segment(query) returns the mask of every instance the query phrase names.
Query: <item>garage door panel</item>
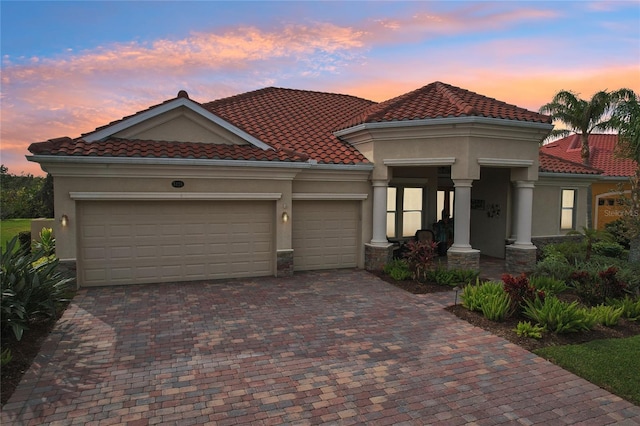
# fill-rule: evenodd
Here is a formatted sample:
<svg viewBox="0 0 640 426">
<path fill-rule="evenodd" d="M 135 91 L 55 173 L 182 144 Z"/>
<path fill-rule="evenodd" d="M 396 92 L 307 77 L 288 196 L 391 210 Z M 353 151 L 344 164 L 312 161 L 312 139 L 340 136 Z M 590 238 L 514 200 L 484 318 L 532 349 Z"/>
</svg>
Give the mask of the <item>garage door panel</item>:
<svg viewBox="0 0 640 426">
<path fill-rule="evenodd" d="M 173 202 L 96 202 L 79 202 L 79 274 L 82 286 L 171 281 L 216 278 L 269 275 L 273 274 L 274 245 L 273 241 L 274 211 L 272 202 L 221 202 L 199 201 Z"/>
<path fill-rule="evenodd" d="M 293 222 L 293 234 L 294 266 L 295 270 L 307 270 L 352 267 L 357 266 L 359 215 L 359 202 L 353 201 L 296 201 L 293 205 L 293 214 L 296 218 Z"/>
</svg>

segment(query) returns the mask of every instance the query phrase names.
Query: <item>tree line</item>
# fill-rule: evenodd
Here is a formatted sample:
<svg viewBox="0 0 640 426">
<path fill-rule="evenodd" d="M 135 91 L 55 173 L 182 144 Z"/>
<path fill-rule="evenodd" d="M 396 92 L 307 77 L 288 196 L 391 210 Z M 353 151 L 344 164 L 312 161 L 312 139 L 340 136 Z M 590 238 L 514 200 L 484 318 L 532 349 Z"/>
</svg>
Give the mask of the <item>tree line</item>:
<svg viewBox="0 0 640 426">
<path fill-rule="evenodd" d="M 45 177 L 39 177 L 28 174 L 23 174 L 19 175 L 11 174 L 6 166 L 0 165 L 0 219 L 27 218 L 49 218 L 54 217 L 54 200 L 53 177 L 49 174 Z"/>
</svg>

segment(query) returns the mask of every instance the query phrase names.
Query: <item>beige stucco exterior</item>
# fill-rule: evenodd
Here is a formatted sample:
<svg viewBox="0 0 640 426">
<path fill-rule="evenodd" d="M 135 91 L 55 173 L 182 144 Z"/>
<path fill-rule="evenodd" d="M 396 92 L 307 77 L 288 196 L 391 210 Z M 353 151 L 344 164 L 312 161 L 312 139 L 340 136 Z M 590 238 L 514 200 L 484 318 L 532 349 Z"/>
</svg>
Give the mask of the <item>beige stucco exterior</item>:
<svg viewBox="0 0 640 426">
<path fill-rule="evenodd" d="M 560 220 L 561 210 L 561 197 L 563 189 L 573 189 L 577 191 L 575 217 L 576 221 L 574 229 L 578 230 L 587 225 L 587 200 L 588 188 L 596 177 L 588 175 L 570 175 L 563 177 L 556 174 L 544 174 L 536 184 L 534 192 L 532 233 L 534 237 L 543 237 L 564 235 L 571 230 L 561 230 L 561 224 Z"/>
<path fill-rule="evenodd" d="M 426 202 L 421 225 L 430 229 L 438 218 L 437 195 L 439 190 L 455 190 L 455 240 L 448 252 L 476 259 L 479 253 L 505 258 L 505 243 L 511 238 L 515 250 L 534 251 L 531 236 L 560 236 L 560 196 L 562 188 L 577 189 L 576 228 L 586 223 L 586 194 L 593 177 L 538 175 L 538 146 L 552 127 L 548 124 L 480 117 L 465 117 L 369 123 L 333 133 L 358 149 L 372 164 L 349 165 L 337 164 L 318 164 L 314 161 L 288 162 L 141 157 L 38 156 L 37 161 L 54 176 L 56 221 L 55 226 L 59 257 L 64 260 L 75 261 L 82 242 L 78 230 L 82 203 L 95 201 L 120 203 L 200 201 L 252 201 L 273 206 L 273 271 L 278 271 L 282 263 L 295 258 L 293 230 L 297 224 L 299 245 L 302 229 L 296 221 L 296 205 L 304 207 L 304 217 L 314 221 L 314 204 L 321 212 L 323 203 L 335 218 L 339 218 L 339 206 L 344 205 L 348 216 L 357 220 L 355 266 L 364 268 L 366 249 L 389 250 L 390 244 L 386 237 L 386 191 L 388 186 L 418 186 L 425 189 Z M 187 100 L 179 99 L 174 107 L 156 114 L 136 116 L 132 123 L 116 123 L 114 133 L 102 129 L 88 136 L 87 142 L 100 143 L 101 138 L 151 139 L 239 145 L 249 144 L 262 149 L 272 149 L 215 116 L 202 113 Z M 69 218 L 69 225 L 62 228 L 59 218 L 64 214 Z M 172 185 L 175 180 L 183 183 L 179 188 Z"/>
</svg>

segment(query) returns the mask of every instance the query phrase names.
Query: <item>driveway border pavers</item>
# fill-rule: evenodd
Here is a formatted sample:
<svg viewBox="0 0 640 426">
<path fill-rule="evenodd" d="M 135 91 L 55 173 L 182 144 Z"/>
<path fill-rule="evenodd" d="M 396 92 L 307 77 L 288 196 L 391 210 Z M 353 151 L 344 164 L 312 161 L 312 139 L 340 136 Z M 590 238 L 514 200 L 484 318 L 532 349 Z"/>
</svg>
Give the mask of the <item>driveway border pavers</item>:
<svg viewBox="0 0 640 426">
<path fill-rule="evenodd" d="M 454 292 L 420 295 L 409 294 L 359 269 L 294 274 L 291 278 L 255 278 L 224 281 L 93 288 L 80 290 L 42 347 L 41 351 L 2 413 L 2 424 L 106 425 L 189 424 L 440 424 L 444 425 L 551 424 L 640 424 L 640 408 L 505 340 L 462 321 L 443 309 L 454 302 Z"/>
</svg>

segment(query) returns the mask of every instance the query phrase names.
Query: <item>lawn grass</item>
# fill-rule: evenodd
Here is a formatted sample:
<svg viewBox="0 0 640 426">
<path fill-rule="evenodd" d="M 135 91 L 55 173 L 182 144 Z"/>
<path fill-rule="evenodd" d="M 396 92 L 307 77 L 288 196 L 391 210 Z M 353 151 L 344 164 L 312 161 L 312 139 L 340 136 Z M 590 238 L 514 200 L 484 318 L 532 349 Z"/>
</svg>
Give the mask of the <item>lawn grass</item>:
<svg viewBox="0 0 640 426">
<path fill-rule="evenodd" d="M 638 354 L 640 354 L 640 335 L 628 338 L 597 340 L 578 345 L 553 346 L 533 351 L 537 354 L 605 389 L 635 404 L 640 406 L 640 367 L 638 363 Z"/>
<path fill-rule="evenodd" d="M 0 221 L 0 238 L 1 246 L 3 250 L 6 248 L 6 242 L 10 240 L 20 232 L 25 231 L 30 231 L 31 221 L 33 219 L 6 219 Z"/>
</svg>

